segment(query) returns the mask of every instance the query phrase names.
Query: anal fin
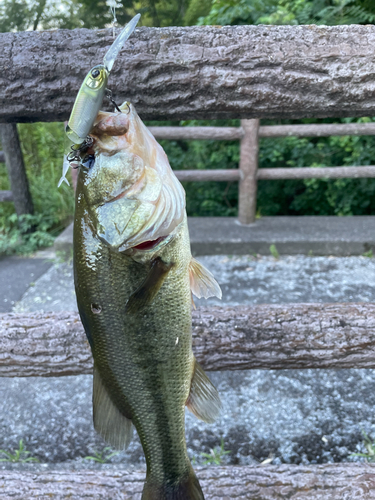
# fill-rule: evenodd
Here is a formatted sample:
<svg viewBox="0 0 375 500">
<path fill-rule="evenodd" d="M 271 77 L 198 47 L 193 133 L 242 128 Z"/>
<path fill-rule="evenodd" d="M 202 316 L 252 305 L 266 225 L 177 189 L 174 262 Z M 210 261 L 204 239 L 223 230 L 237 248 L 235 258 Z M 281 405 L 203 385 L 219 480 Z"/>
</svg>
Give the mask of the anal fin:
<svg viewBox="0 0 375 500">
<path fill-rule="evenodd" d="M 217 390 L 209 379 L 204 371 L 194 357 L 195 366 L 192 379 L 190 393 L 186 405 L 191 412 L 198 418 L 208 423 L 211 423 L 215 421 L 219 414 L 222 406 L 219 394 Z"/>
<path fill-rule="evenodd" d="M 211 272 L 206 269 L 202 264 L 192 257 L 189 266 L 190 287 L 192 292 L 196 297 L 201 298 L 203 297 L 207 299 L 212 296 L 215 296 L 221 299 L 222 295 L 221 289 Z"/>
<path fill-rule="evenodd" d="M 127 448 L 131 442 L 133 431 L 132 421 L 124 416 L 112 401 L 103 383 L 97 368 L 94 367 L 93 390 L 93 414 L 94 428 L 103 438 L 107 442 L 115 449 L 119 450 L 123 450 Z"/>
</svg>

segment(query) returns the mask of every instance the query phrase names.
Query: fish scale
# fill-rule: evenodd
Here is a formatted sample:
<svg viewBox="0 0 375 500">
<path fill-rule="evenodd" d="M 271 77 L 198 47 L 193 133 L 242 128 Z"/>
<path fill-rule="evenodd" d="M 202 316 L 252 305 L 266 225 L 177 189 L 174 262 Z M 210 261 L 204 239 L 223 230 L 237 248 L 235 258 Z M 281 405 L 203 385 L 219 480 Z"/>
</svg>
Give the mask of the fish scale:
<svg viewBox="0 0 375 500">
<path fill-rule="evenodd" d="M 125 303 L 149 272 L 149 263 L 139 264 L 127 256 L 111 250 L 98 240 L 95 267 L 86 265 L 93 260 L 92 240 L 88 246 L 82 239 L 82 231 L 75 231 L 75 260 L 78 306 L 91 334 L 95 364 L 108 388 L 114 387 L 113 397 L 117 404 L 126 414 L 130 414 L 141 440 L 150 469 L 150 475 L 156 474 L 161 481 L 165 475 L 165 470 L 169 470 L 172 478 L 181 475 L 181 471 L 189 470 L 189 463 L 187 459 L 184 428 L 184 409 L 189 393 L 193 367 L 191 349 L 191 321 L 190 288 L 187 270 L 188 259 L 182 257 L 188 248 L 178 245 L 178 238 L 168 251 L 167 259 L 185 263 L 173 267 L 154 302 L 141 318 L 124 318 Z M 102 312 L 95 315 L 91 310 L 91 303 L 100 305 Z M 85 208 L 82 201 L 77 207 L 76 213 L 80 214 Z M 140 399 L 139 394 L 147 392 L 147 396 Z M 80 178 L 76 189 L 80 191 Z M 158 374 L 158 363 L 162 368 Z"/>
<path fill-rule="evenodd" d="M 216 390 L 194 358 L 191 333 L 191 292 L 198 296 L 221 295 L 220 288 L 210 273 L 191 256 L 183 189 L 170 167 L 165 153 L 141 121 L 134 108 L 127 103 L 128 115 L 100 112 L 91 134 L 93 144 L 89 162 L 82 160 L 77 181 L 74 232 L 74 272 L 78 308 L 91 347 L 94 360 L 93 403 L 94 427 L 114 448 L 125 449 L 130 442 L 133 424 L 138 432 L 147 463 L 147 474 L 142 500 L 203 500 L 204 496 L 187 455 L 185 436 L 185 406 L 205 422 L 213 422 L 220 409 L 220 400 Z M 136 183 L 145 172 L 144 182 L 137 187 Z M 108 137 L 106 127 L 116 135 Z"/>
</svg>

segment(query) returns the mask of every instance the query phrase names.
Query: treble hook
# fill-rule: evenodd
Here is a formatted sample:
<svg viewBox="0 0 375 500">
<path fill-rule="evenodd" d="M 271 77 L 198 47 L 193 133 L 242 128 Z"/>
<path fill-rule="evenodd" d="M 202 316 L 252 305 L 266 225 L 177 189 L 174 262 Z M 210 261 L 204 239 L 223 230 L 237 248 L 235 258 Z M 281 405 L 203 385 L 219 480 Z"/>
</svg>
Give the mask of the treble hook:
<svg viewBox="0 0 375 500">
<path fill-rule="evenodd" d="M 87 136 L 84 142 L 78 146 L 73 144 L 70 149 L 72 149 L 71 150 L 67 156 L 67 161 L 70 163 L 76 161 L 80 161 L 81 159 L 81 153 L 85 151 L 91 147 L 94 141 L 92 137 L 91 136 Z"/>
</svg>

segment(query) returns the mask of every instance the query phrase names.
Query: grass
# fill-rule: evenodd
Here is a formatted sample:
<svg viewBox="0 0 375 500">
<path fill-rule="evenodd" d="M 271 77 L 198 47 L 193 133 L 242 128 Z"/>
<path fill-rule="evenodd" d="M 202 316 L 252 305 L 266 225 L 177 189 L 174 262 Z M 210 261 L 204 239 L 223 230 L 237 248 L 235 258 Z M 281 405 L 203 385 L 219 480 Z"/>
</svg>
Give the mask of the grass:
<svg viewBox="0 0 375 500">
<path fill-rule="evenodd" d="M 364 257 L 373 258 L 373 251 L 371 248 L 370 250 L 362 254 Z"/>
<path fill-rule="evenodd" d="M 357 456 L 366 458 L 367 463 L 368 462 L 375 462 L 375 441 L 370 438 L 363 429 L 362 431 L 361 431 L 364 437 L 363 442 L 364 445 L 367 450 L 367 453 L 353 453 L 349 456 Z"/>
<path fill-rule="evenodd" d="M 271 254 L 274 258 L 278 260 L 280 257 L 279 253 L 275 245 L 276 244 L 271 244 L 269 248 L 269 250 Z"/>
<path fill-rule="evenodd" d="M 5 455 L 7 458 L 0 458 L 0 462 L 24 463 L 31 462 L 39 462 L 38 458 L 32 457 L 27 457 L 32 452 L 27 451 L 24 446 L 22 438 L 19 442 L 19 448 L 12 451 L 15 453 L 9 452 L 5 450 L 0 450 L 0 454 Z"/>
<path fill-rule="evenodd" d="M 90 460 L 103 464 L 107 463 L 111 458 L 119 454 L 118 450 L 115 452 L 111 452 L 111 448 L 109 447 L 105 447 L 101 452 L 97 451 L 94 451 L 95 456 L 87 456 L 83 458 L 86 460 Z"/>
<path fill-rule="evenodd" d="M 222 437 L 220 446 L 216 446 L 215 448 L 211 449 L 209 453 L 200 453 L 200 456 L 206 459 L 201 463 L 204 465 L 222 465 L 224 456 L 230 454 L 230 451 L 225 450 L 224 447 L 224 441 Z"/>
</svg>

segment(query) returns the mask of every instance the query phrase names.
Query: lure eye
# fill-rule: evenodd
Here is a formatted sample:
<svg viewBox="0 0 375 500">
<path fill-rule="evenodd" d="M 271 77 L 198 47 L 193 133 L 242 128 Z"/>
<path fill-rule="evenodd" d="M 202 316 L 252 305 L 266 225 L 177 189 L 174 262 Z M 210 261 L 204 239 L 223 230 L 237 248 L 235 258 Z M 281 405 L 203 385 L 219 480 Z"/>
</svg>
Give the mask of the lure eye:
<svg viewBox="0 0 375 500">
<path fill-rule="evenodd" d="M 98 69 L 96 69 L 91 72 L 91 76 L 94 78 L 97 78 L 99 76 L 100 72 Z"/>
<path fill-rule="evenodd" d="M 90 169 L 94 166 L 95 162 L 95 156 L 93 155 L 88 155 L 83 159 L 81 164 L 82 164 L 83 167 L 89 170 Z"/>
</svg>

